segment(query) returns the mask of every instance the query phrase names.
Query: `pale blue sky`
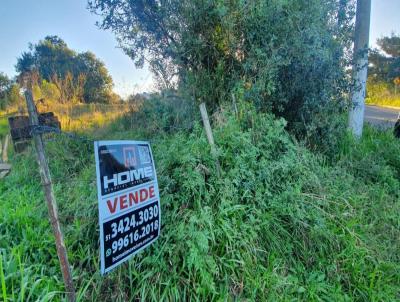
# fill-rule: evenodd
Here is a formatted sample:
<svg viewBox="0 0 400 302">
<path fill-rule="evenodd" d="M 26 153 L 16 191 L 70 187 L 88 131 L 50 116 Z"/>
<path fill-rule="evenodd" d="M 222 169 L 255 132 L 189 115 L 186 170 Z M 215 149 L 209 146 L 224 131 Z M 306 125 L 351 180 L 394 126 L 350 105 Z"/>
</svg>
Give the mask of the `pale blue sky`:
<svg viewBox="0 0 400 302">
<path fill-rule="evenodd" d="M 95 53 L 105 64 L 112 76 L 115 84 L 114 90 L 124 97 L 134 91 L 143 91 L 150 90 L 152 85 L 152 78 L 148 71 L 136 69 L 132 61 L 119 49 L 115 37 L 111 32 L 98 29 L 95 23 L 99 18 L 89 12 L 86 8 L 86 0 L 0 0 L 0 70 L 11 76 L 15 75 L 15 66 L 17 58 L 22 52 L 28 50 L 28 42 L 35 43 L 47 35 L 58 35 L 73 49 L 79 51 L 89 50 Z"/>
<path fill-rule="evenodd" d="M 381 37 L 384 35 L 389 35 L 393 32 L 400 35 L 400 0 L 372 0 L 371 17 L 370 39 L 370 43 L 373 47 L 375 45 L 376 39 Z"/>
<path fill-rule="evenodd" d="M 114 80 L 116 92 L 124 96 L 134 92 L 152 90 L 152 80 L 148 70 L 137 70 L 131 60 L 117 47 L 117 43 L 112 33 L 100 30 L 94 25 L 98 18 L 86 9 L 86 0 L 0 0 L 0 70 L 11 76 L 15 75 L 16 58 L 24 51 L 28 49 L 28 42 L 36 42 L 48 35 L 59 35 L 73 49 L 80 51 L 91 50 L 106 64 Z M 400 33 L 400 0 L 372 0 L 371 33 L 371 44 L 375 43 L 376 39 L 392 32 Z"/>
</svg>

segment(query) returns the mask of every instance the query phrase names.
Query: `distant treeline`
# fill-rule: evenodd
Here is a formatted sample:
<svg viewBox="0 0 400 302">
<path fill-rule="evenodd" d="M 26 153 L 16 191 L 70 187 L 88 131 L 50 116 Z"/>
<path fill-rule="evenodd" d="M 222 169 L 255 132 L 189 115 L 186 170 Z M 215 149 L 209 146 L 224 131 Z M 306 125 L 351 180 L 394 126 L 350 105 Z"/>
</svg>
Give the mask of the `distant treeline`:
<svg viewBox="0 0 400 302">
<path fill-rule="evenodd" d="M 20 87 L 15 81 L 10 79 L 7 75 L 1 72 L 0 73 L 0 109 L 2 110 L 9 106 L 10 105 L 20 105 L 23 100 L 21 95 L 20 94 Z"/>
<path fill-rule="evenodd" d="M 16 69 L 18 73 L 16 77 L 12 80 L 2 73 L 0 75 L 0 107 L 5 107 L 12 104 L 17 104 L 22 100 L 19 92 L 23 76 L 28 73 L 34 78 L 34 83 L 33 90 L 35 99 L 43 99 L 48 102 L 65 103 L 114 103 L 120 101 L 120 97 L 112 91 L 113 85 L 113 80 L 103 62 L 101 61 L 90 51 L 79 53 L 69 48 L 67 44 L 58 36 L 47 36 L 36 44 L 30 44 L 28 51 L 23 52 L 17 60 Z"/>
</svg>

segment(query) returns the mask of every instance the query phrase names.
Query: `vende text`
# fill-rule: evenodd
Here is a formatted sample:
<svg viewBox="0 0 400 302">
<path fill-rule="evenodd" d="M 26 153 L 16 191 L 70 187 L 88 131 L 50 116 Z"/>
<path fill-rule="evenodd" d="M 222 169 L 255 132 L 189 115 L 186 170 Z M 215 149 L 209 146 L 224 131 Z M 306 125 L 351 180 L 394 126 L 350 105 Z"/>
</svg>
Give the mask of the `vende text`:
<svg viewBox="0 0 400 302">
<path fill-rule="evenodd" d="M 120 211 L 134 206 L 140 203 L 143 203 L 155 197 L 155 193 L 153 184 L 151 186 L 143 188 L 120 195 L 116 196 L 113 198 L 107 200 L 107 207 L 110 214 L 114 214 L 116 211 Z"/>
</svg>

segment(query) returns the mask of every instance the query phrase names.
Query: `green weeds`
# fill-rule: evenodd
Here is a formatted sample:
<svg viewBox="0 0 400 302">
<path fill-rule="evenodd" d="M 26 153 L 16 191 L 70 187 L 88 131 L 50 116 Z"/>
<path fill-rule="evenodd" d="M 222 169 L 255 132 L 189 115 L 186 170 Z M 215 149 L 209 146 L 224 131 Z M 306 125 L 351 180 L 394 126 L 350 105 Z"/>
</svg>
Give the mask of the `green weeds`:
<svg viewBox="0 0 400 302">
<path fill-rule="evenodd" d="M 388 133 L 367 129 L 361 143 L 344 136 L 335 157 L 330 159 L 312 153 L 287 134 L 284 121 L 243 109 L 238 119 L 223 113 L 213 127 L 223 174 L 219 179 L 214 169 L 214 161 L 201 125 L 194 122 L 191 133 L 158 129 L 158 134 L 151 137 L 159 180 L 162 209 L 162 225 L 161 236 L 156 243 L 103 278 L 99 273 L 97 202 L 93 153 L 90 145 L 61 138 L 48 142 L 47 147 L 63 229 L 80 301 L 209 301 L 294 301 L 395 301 L 400 299 L 400 222 L 398 214 L 400 210 L 400 162 L 398 154 L 400 143 Z M 0 236 L 2 296 L 5 301 L 63 300 L 63 283 L 33 154 L 14 156 L 14 168 L 10 176 L 0 183 Z M 129 119 L 110 125 L 110 133 L 101 132 L 107 138 L 143 139 L 140 129 L 135 129 Z"/>
</svg>

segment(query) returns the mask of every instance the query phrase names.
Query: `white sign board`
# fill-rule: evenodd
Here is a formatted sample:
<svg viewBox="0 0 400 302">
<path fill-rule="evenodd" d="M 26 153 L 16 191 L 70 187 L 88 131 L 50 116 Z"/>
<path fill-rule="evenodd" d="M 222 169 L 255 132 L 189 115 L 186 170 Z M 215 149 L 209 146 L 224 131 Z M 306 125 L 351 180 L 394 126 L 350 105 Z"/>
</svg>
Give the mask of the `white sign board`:
<svg viewBox="0 0 400 302">
<path fill-rule="evenodd" d="M 106 273 L 125 261 L 138 252 L 151 244 L 159 237 L 161 216 L 158 185 L 152 153 L 149 142 L 123 141 L 95 141 L 95 150 L 99 215 L 101 258 L 100 262 L 102 275 Z"/>
</svg>

